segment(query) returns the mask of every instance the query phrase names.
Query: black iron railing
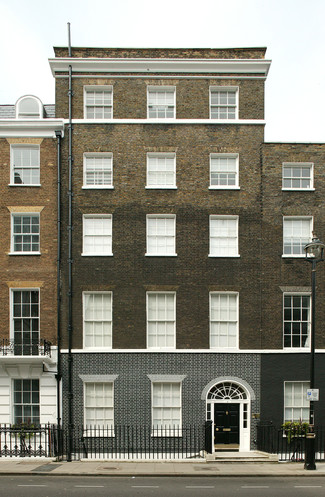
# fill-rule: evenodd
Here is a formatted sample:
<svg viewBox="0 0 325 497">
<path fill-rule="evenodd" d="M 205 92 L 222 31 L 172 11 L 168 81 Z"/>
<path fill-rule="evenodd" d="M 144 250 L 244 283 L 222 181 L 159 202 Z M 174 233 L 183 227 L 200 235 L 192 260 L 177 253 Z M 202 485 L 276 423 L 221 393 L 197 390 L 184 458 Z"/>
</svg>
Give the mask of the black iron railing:
<svg viewBox="0 0 325 497">
<path fill-rule="evenodd" d="M 61 431 L 54 425 L 47 424 L 36 427 L 30 427 L 7 424 L 0 424 L 0 457 L 57 457 L 62 451 L 62 447 L 60 443 L 61 438 Z"/>
<path fill-rule="evenodd" d="M 2 338 L 0 341 L 0 356 L 20 356 L 25 355 L 29 356 L 32 355 L 47 356 L 51 357 L 51 342 L 44 339 L 33 340 L 26 342 L 16 339 L 12 339 Z"/>
<path fill-rule="evenodd" d="M 276 427 L 272 425 L 261 425 L 257 427 L 257 449 L 266 452 L 279 455 L 279 460 L 286 461 L 292 461 L 297 462 L 305 460 L 305 435 L 296 435 L 289 437 L 285 429 Z M 315 444 L 316 460 L 325 460 L 325 427 L 316 427 L 315 430 L 316 435 Z"/>
<path fill-rule="evenodd" d="M 64 451 L 68 446 L 70 436 L 71 458 L 75 460 L 92 458 L 133 460 L 146 459 L 180 459 L 199 458 L 203 457 L 205 446 L 205 426 L 189 426 L 178 428 L 153 428 L 149 426 L 133 425 L 115 425 L 106 428 L 84 427 L 74 427 L 69 431 L 64 429 Z"/>
<path fill-rule="evenodd" d="M 56 457 L 64 460 L 69 454 L 70 460 L 91 459 L 136 460 L 171 460 L 198 459 L 204 457 L 205 443 L 205 425 L 188 426 L 179 428 L 153 428 L 149 426 L 140 426 L 116 425 L 104 428 L 86 427 L 59 428 L 55 425 L 42 425 L 38 427 L 20 427 L 8 424 L 0 426 L 0 457 Z M 68 446 L 72 453 L 67 454 Z"/>
</svg>

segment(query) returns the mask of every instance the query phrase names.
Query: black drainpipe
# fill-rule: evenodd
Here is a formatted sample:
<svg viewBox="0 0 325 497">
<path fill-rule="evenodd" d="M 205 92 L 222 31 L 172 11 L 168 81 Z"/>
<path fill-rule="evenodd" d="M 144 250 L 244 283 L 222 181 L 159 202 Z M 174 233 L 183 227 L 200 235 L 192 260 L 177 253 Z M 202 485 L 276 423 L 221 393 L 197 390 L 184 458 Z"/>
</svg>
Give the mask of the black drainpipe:
<svg viewBox="0 0 325 497">
<path fill-rule="evenodd" d="M 57 372 L 56 376 L 57 384 L 57 425 L 60 430 L 61 424 L 61 381 L 62 377 L 61 370 L 61 298 L 61 280 L 60 276 L 61 262 L 61 147 L 62 131 L 56 131 L 55 133 L 57 140 L 57 207 L 58 211 L 57 226 Z"/>
<path fill-rule="evenodd" d="M 71 461 L 72 453 L 72 441 L 73 425 L 72 404 L 73 396 L 72 373 L 73 360 L 72 351 L 72 333 L 73 329 L 72 324 L 72 266 L 73 262 L 72 257 L 72 232 L 73 228 L 72 205 L 72 199 L 73 195 L 72 190 L 72 166 L 73 162 L 72 151 L 72 99 L 73 95 L 72 88 L 72 66 L 69 64 L 69 82 L 68 99 L 69 113 L 68 136 L 68 189 L 68 433 L 67 456 L 67 461 Z M 69 57 L 71 57 L 70 27 L 70 23 L 68 23 L 68 30 L 69 42 L 68 46 L 69 50 Z"/>
</svg>

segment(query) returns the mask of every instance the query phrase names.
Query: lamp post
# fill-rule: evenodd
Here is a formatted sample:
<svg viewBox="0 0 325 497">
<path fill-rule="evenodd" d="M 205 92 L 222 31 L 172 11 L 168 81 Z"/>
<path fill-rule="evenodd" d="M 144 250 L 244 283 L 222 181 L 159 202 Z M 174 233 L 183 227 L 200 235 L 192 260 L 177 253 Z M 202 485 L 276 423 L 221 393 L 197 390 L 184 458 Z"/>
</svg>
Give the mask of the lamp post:
<svg viewBox="0 0 325 497">
<path fill-rule="evenodd" d="M 311 288 L 311 322 L 310 345 L 310 390 L 314 389 L 315 385 L 315 317 L 316 301 L 315 303 L 316 295 L 316 264 L 324 260 L 324 255 L 325 245 L 313 234 L 312 242 L 308 243 L 304 248 L 307 261 L 312 263 Z M 315 433 L 314 429 L 315 425 L 314 408 L 314 400 L 310 400 L 309 421 L 309 429 L 306 435 L 305 458 L 305 469 L 310 470 L 316 470 L 315 459 Z"/>
</svg>

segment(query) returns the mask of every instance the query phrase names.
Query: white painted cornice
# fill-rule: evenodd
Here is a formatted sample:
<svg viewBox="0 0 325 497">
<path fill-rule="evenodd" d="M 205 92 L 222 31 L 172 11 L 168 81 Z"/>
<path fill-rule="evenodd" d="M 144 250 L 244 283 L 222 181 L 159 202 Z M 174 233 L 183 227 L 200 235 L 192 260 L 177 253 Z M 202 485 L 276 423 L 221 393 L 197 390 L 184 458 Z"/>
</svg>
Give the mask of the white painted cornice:
<svg viewBox="0 0 325 497">
<path fill-rule="evenodd" d="M 0 119 L 0 138 L 17 137 L 31 137 L 52 138 L 56 138 L 55 131 L 61 131 L 64 136 L 64 120 L 62 119 L 18 120 L 20 119 Z"/>
<path fill-rule="evenodd" d="M 253 74 L 267 76 L 271 62 L 270 60 L 260 59 L 151 59 L 147 58 L 143 59 L 121 58 L 66 58 L 52 58 L 48 60 L 54 77 L 59 72 L 67 72 L 71 64 L 72 72 L 85 73 L 144 73 L 148 74 L 153 73 L 168 73 L 172 74 L 187 73 L 191 74 L 196 73 L 227 74 L 231 73 L 238 74 Z"/>
<path fill-rule="evenodd" d="M 212 119 L 179 119 L 174 119 L 73 119 L 72 122 L 74 124 L 84 124 L 91 125 L 99 124 L 101 125 L 106 124 L 110 124 L 121 125 L 126 124 L 145 125 L 143 124 L 152 125 L 199 125 L 197 124 L 204 125 L 265 125 L 267 121 L 257 119 L 253 120 L 253 119 L 222 120 Z M 65 124 L 69 124 L 68 120 L 64 120 Z"/>
</svg>

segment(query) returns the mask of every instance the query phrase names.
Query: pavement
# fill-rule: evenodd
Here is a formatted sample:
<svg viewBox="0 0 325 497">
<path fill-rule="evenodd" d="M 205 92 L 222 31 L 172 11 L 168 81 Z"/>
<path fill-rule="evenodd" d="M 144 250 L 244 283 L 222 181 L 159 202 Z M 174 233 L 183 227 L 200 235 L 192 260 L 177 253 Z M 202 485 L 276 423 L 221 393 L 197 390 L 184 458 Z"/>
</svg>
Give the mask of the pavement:
<svg viewBox="0 0 325 497">
<path fill-rule="evenodd" d="M 24 475 L 69 476 L 98 476 L 102 477 L 109 476 L 126 476 L 130 477 L 149 476 L 169 476 L 180 477 L 184 476 L 215 477 L 256 477 L 261 476 L 272 477 L 293 477 L 297 476 L 316 477 L 325 476 L 325 462 L 316 462 L 316 470 L 304 470 L 304 462 L 279 462 L 275 461 L 267 462 L 243 462 L 239 461 L 229 462 L 200 460 L 184 461 L 126 461 L 85 460 L 69 462 L 40 458 L 19 458 L 0 458 L 0 475 Z"/>
</svg>

